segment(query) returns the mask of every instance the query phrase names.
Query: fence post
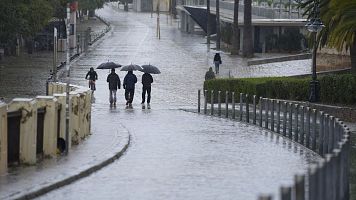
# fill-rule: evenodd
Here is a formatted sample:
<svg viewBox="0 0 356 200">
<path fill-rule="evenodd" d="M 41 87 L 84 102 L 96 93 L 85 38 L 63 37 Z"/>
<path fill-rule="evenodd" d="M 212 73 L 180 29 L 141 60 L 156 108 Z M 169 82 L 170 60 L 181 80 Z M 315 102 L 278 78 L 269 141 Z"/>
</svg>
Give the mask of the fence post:
<svg viewBox="0 0 356 200">
<path fill-rule="evenodd" d="M 231 96 L 232 94 L 232 119 L 235 119 L 236 118 L 235 105 L 235 92 L 232 92 Z"/>
<path fill-rule="evenodd" d="M 292 200 L 292 188 L 290 187 L 281 187 L 280 190 L 280 196 L 281 194 L 280 199 L 281 200 Z"/>
<path fill-rule="evenodd" d="M 304 124 L 305 120 L 305 116 L 304 115 L 305 111 L 304 106 L 302 106 L 300 107 L 301 113 L 301 125 L 300 125 L 301 127 L 299 133 L 300 131 L 300 142 L 303 146 L 304 145 L 305 129 Z"/>
<path fill-rule="evenodd" d="M 319 200 L 325 200 L 325 182 L 326 181 L 325 178 L 325 161 L 324 159 L 320 159 L 318 163 L 318 194 Z"/>
<path fill-rule="evenodd" d="M 303 175 L 295 175 L 295 200 L 304 200 L 305 198 L 305 176 Z"/>
<path fill-rule="evenodd" d="M 323 154 L 321 155 L 324 155 L 328 153 L 328 144 L 329 132 L 329 128 L 330 116 L 329 114 L 325 114 L 324 121 L 323 127 L 324 125 L 323 131 L 324 131 L 322 143 L 323 147 Z"/>
<path fill-rule="evenodd" d="M 260 195 L 258 198 L 258 200 L 272 200 L 272 196 L 270 195 Z"/>
<path fill-rule="evenodd" d="M 225 117 L 228 118 L 228 111 L 229 113 L 228 107 L 229 93 L 227 90 L 225 93 L 225 103 L 226 107 L 225 111 L 226 109 Z"/>
<path fill-rule="evenodd" d="M 287 126 L 287 102 L 283 102 L 283 136 L 286 136 L 287 132 L 286 130 Z"/>
<path fill-rule="evenodd" d="M 271 131 L 275 132 L 274 131 L 274 122 L 275 108 L 275 101 L 273 98 L 271 101 Z"/>
<path fill-rule="evenodd" d="M 333 177 L 332 170 L 333 172 L 332 165 L 332 155 L 330 154 L 325 154 L 325 164 L 326 162 L 325 167 L 325 195 L 327 198 L 328 199 L 332 199 L 333 193 L 333 186 L 332 188 Z"/>
<path fill-rule="evenodd" d="M 289 133 L 288 137 L 292 140 L 292 134 L 293 118 L 293 104 L 291 103 L 289 103 L 289 112 L 290 110 L 289 115 L 289 130 L 288 135 Z"/>
<path fill-rule="evenodd" d="M 205 91 L 204 89 L 204 114 L 207 114 L 207 97 L 208 99 L 207 94 L 208 94 L 206 89 Z"/>
<path fill-rule="evenodd" d="M 7 115 L 7 104 L 1 103 L 0 104 L 0 143 L 1 141 L 0 150 L 0 177 L 3 173 L 4 175 L 7 170 L 8 164 L 8 137 L 8 131 L 7 122 L 8 124 Z"/>
<path fill-rule="evenodd" d="M 306 147 L 309 148 L 310 148 L 310 114 L 311 112 L 310 107 L 307 107 L 306 110 Z"/>
<path fill-rule="evenodd" d="M 308 194 L 309 200 L 318 200 L 317 195 L 317 185 L 318 187 L 317 178 L 317 165 L 312 163 L 308 169 L 309 184 L 308 189 Z"/>
<path fill-rule="evenodd" d="M 246 114 L 246 122 L 249 123 L 249 95 L 247 94 L 245 94 L 245 100 Z"/>
<path fill-rule="evenodd" d="M 221 116 L 221 91 L 218 91 L 218 116 Z"/>
<path fill-rule="evenodd" d="M 329 129 L 328 147 L 328 153 L 331 153 L 334 147 L 334 139 L 335 135 L 334 137 L 335 131 L 335 118 L 334 116 L 330 116 Z"/>
<path fill-rule="evenodd" d="M 256 114 L 257 116 L 256 109 L 256 95 L 253 95 L 253 114 L 254 112 L 253 117 L 253 123 L 255 126 L 256 122 L 256 118 L 257 120 Z"/>
<path fill-rule="evenodd" d="M 239 112 L 240 118 L 239 116 L 240 120 L 241 121 L 242 121 L 243 113 L 243 93 L 240 93 L 240 111 L 239 109 L 240 113 Z"/>
<path fill-rule="evenodd" d="M 201 97 L 201 93 L 200 95 L 201 91 L 202 90 L 198 90 L 198 113 L 200 113 L 200 108 L 201 98 L 200 100 Z"/>
<path fill-rule="evenodd" d="M 280 102 L 278 99 L 276 103 L 277 103 L 277 133 L 280 133 Z"/>
<path fill-rule="evenodd" d="M 316 132 L 317 128 L 316 125 L 317 113 L 316 109 L 312 109 L 313 118 L 312 121 L 312 128 L 313 126 L 312 133 L 312 150 L 315 151 L 316 151 Z"/>
<path fill-rule="evenodd" d="M 265 98 L 265 127 L 267 130 L 269 126 L 268 123 L 269 125 L 268 119 L 269 121 L 269 100 L 271 99 Z"/>
<path fill-rule="evenodd" d="M 211 115 L 214 115 L 214 90 L 211 90 Z"/>
<path fill-rule="evenodd" d="M 295 104 L 294 106 L 295 108 L 295 112 L 294 116 L 295 114 L 294 121 L 295 119 L 294 134 L 295 134 L 294 137 L 295 142 L 298 142 L 299 140 L 299 133 L 298 129 L 299 123 L 299 104 Z"/>
<path fill-rule="evenodd" d="M 263 99 L 261 96 L 259 99 L 260 108 L 259 106 L 259 124 L 261 128 L 263 125 Z"/>
</svg>

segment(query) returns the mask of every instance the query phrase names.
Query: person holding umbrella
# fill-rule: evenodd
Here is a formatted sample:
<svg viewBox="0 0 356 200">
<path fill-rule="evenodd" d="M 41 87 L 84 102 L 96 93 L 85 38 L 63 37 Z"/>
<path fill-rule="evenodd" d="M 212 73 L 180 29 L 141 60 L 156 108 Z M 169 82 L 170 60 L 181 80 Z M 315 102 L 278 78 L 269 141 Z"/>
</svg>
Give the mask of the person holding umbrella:
<svg viewBox="0 0 356 200">
<path fill-rule="evenodd" d="M 111 108 L 113 104 L 114 106 L 115 108 L 116 106 L 116 99 L 117 101 L 116 95 L 117 89 L 120 89 L 120 80 L 119 76 L 115 73 L 115 69 L 113 68 L 112 67 L 111 72 L 107 77 L 107 81 L 109 85 L 110 97 L 109 95 L 110 106 Z"/>
<path fill-rule="evenodd" d="M 124 90 L 125 88 L 125 93 L 126 105 L 128 108 L 132 108 L 132 104 L 134 96 L 135 86 L 135 85 L 137 82 L 137 78 L 131 69 L 127 74 L 124 79 L 123 86 Z"/>
<path fill-rule="evenodd" d="M 143 86 L 142 91 L 142 100 L 141 104 L 143 109 L 145 108 L 145 101 L 146 91 L 147 93 L 147 108 L 150 109 L 151 90 L 151 85 L 153 82 L 153 80 L 152 75 L 146 72 L 142 75 L 142 81 L 141 81 Z"/>
</svg>

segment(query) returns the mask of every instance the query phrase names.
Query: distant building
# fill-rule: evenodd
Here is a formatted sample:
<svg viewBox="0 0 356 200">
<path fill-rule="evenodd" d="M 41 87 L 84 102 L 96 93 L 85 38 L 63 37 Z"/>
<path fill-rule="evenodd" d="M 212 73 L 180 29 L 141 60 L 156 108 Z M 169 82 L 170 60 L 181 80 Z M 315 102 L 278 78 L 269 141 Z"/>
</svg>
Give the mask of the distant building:
<svg viewBox="0 0 356 200">
<path fill-rule="evenodd" d="M 172 2 L 172 0 L 133 0 L 133 10 L 139 12 L 152 12 L 150 11 L 156 12 L 158 3 L 159 3 L 159 10 L 162 12 L 168 12 L 171 4 Z"/>
</svg>

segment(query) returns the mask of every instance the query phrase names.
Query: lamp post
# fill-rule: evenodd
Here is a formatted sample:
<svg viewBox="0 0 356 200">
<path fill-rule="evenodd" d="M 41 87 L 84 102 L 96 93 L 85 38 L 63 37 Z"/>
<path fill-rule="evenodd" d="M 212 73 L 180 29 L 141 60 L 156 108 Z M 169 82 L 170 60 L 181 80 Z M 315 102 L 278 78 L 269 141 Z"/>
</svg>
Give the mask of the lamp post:
<svg viewBox="0 0 356 200">
<path fill-rule="evenodd" d="M 318 1 L 314 1 L 314 5 L 313 10 L 311 14 L 311 18 L 310 18 L 305 26 L 306 26 L 308 30 L 313 36 L 314 44 L 313 44 L 312 65 L 312 79 L 310 83 L 310 90 L 309 101 L 312 102 L 317 102 L 319 99 L 319 81 L 317 80 L 316 67 L 316 63 L 317 43 L 317 33 L 321 31 L 323 27 L 325 27 L 321 20 L 319 16 L 320 11 L 319 10 L 319 3 Z"/>
</svg>

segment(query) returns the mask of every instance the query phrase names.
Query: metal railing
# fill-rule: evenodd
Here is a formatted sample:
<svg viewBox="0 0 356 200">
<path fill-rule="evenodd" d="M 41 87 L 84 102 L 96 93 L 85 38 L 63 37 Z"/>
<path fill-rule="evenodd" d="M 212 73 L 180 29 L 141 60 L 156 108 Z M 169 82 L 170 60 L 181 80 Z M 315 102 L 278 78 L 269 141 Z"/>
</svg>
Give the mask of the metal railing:
<svg viewBox="0 0 356 200">
<path fill-rule="evenodd" d="M 310 164 L 306 174 L 296 174 L 292 185 L 288 186 L 282 186 L 280 189 L 280 200 L 349 200 L 349 171 L 350 161 L 349 157 L 350 151 L 350 130 L 341 120 L 322 111 L 310 108 L 297 103 L 293 103 L 286 100 L 282 100 L 257 97 L 256 95 L 250 96 L 248 94 L 240 93 L 239 98 L 235 98 L 235 93 L 226 91 L 223 97 L 220 91 L 217 92 L 204 90 L 204 97 L 203 114 L 229 117 L 244 122 L 259 126 L 281 135 L 313 151 L 322 157 L 320 161 Z M 201 92 L 199 89 L 198 94 L 198 113 L 201 113 Z M 272 195 L 260 196 L 259 199 L 272 199 Z M 236 109 L 236 101 L 238 99 L 239 109 Z M 224 99 L 225 108 L 220 107 Z M 208 103 L 210 103 L 210 113 L 208 110 Z M 214 103 L 218 103 L 216 110 Z"/>
</svg>

